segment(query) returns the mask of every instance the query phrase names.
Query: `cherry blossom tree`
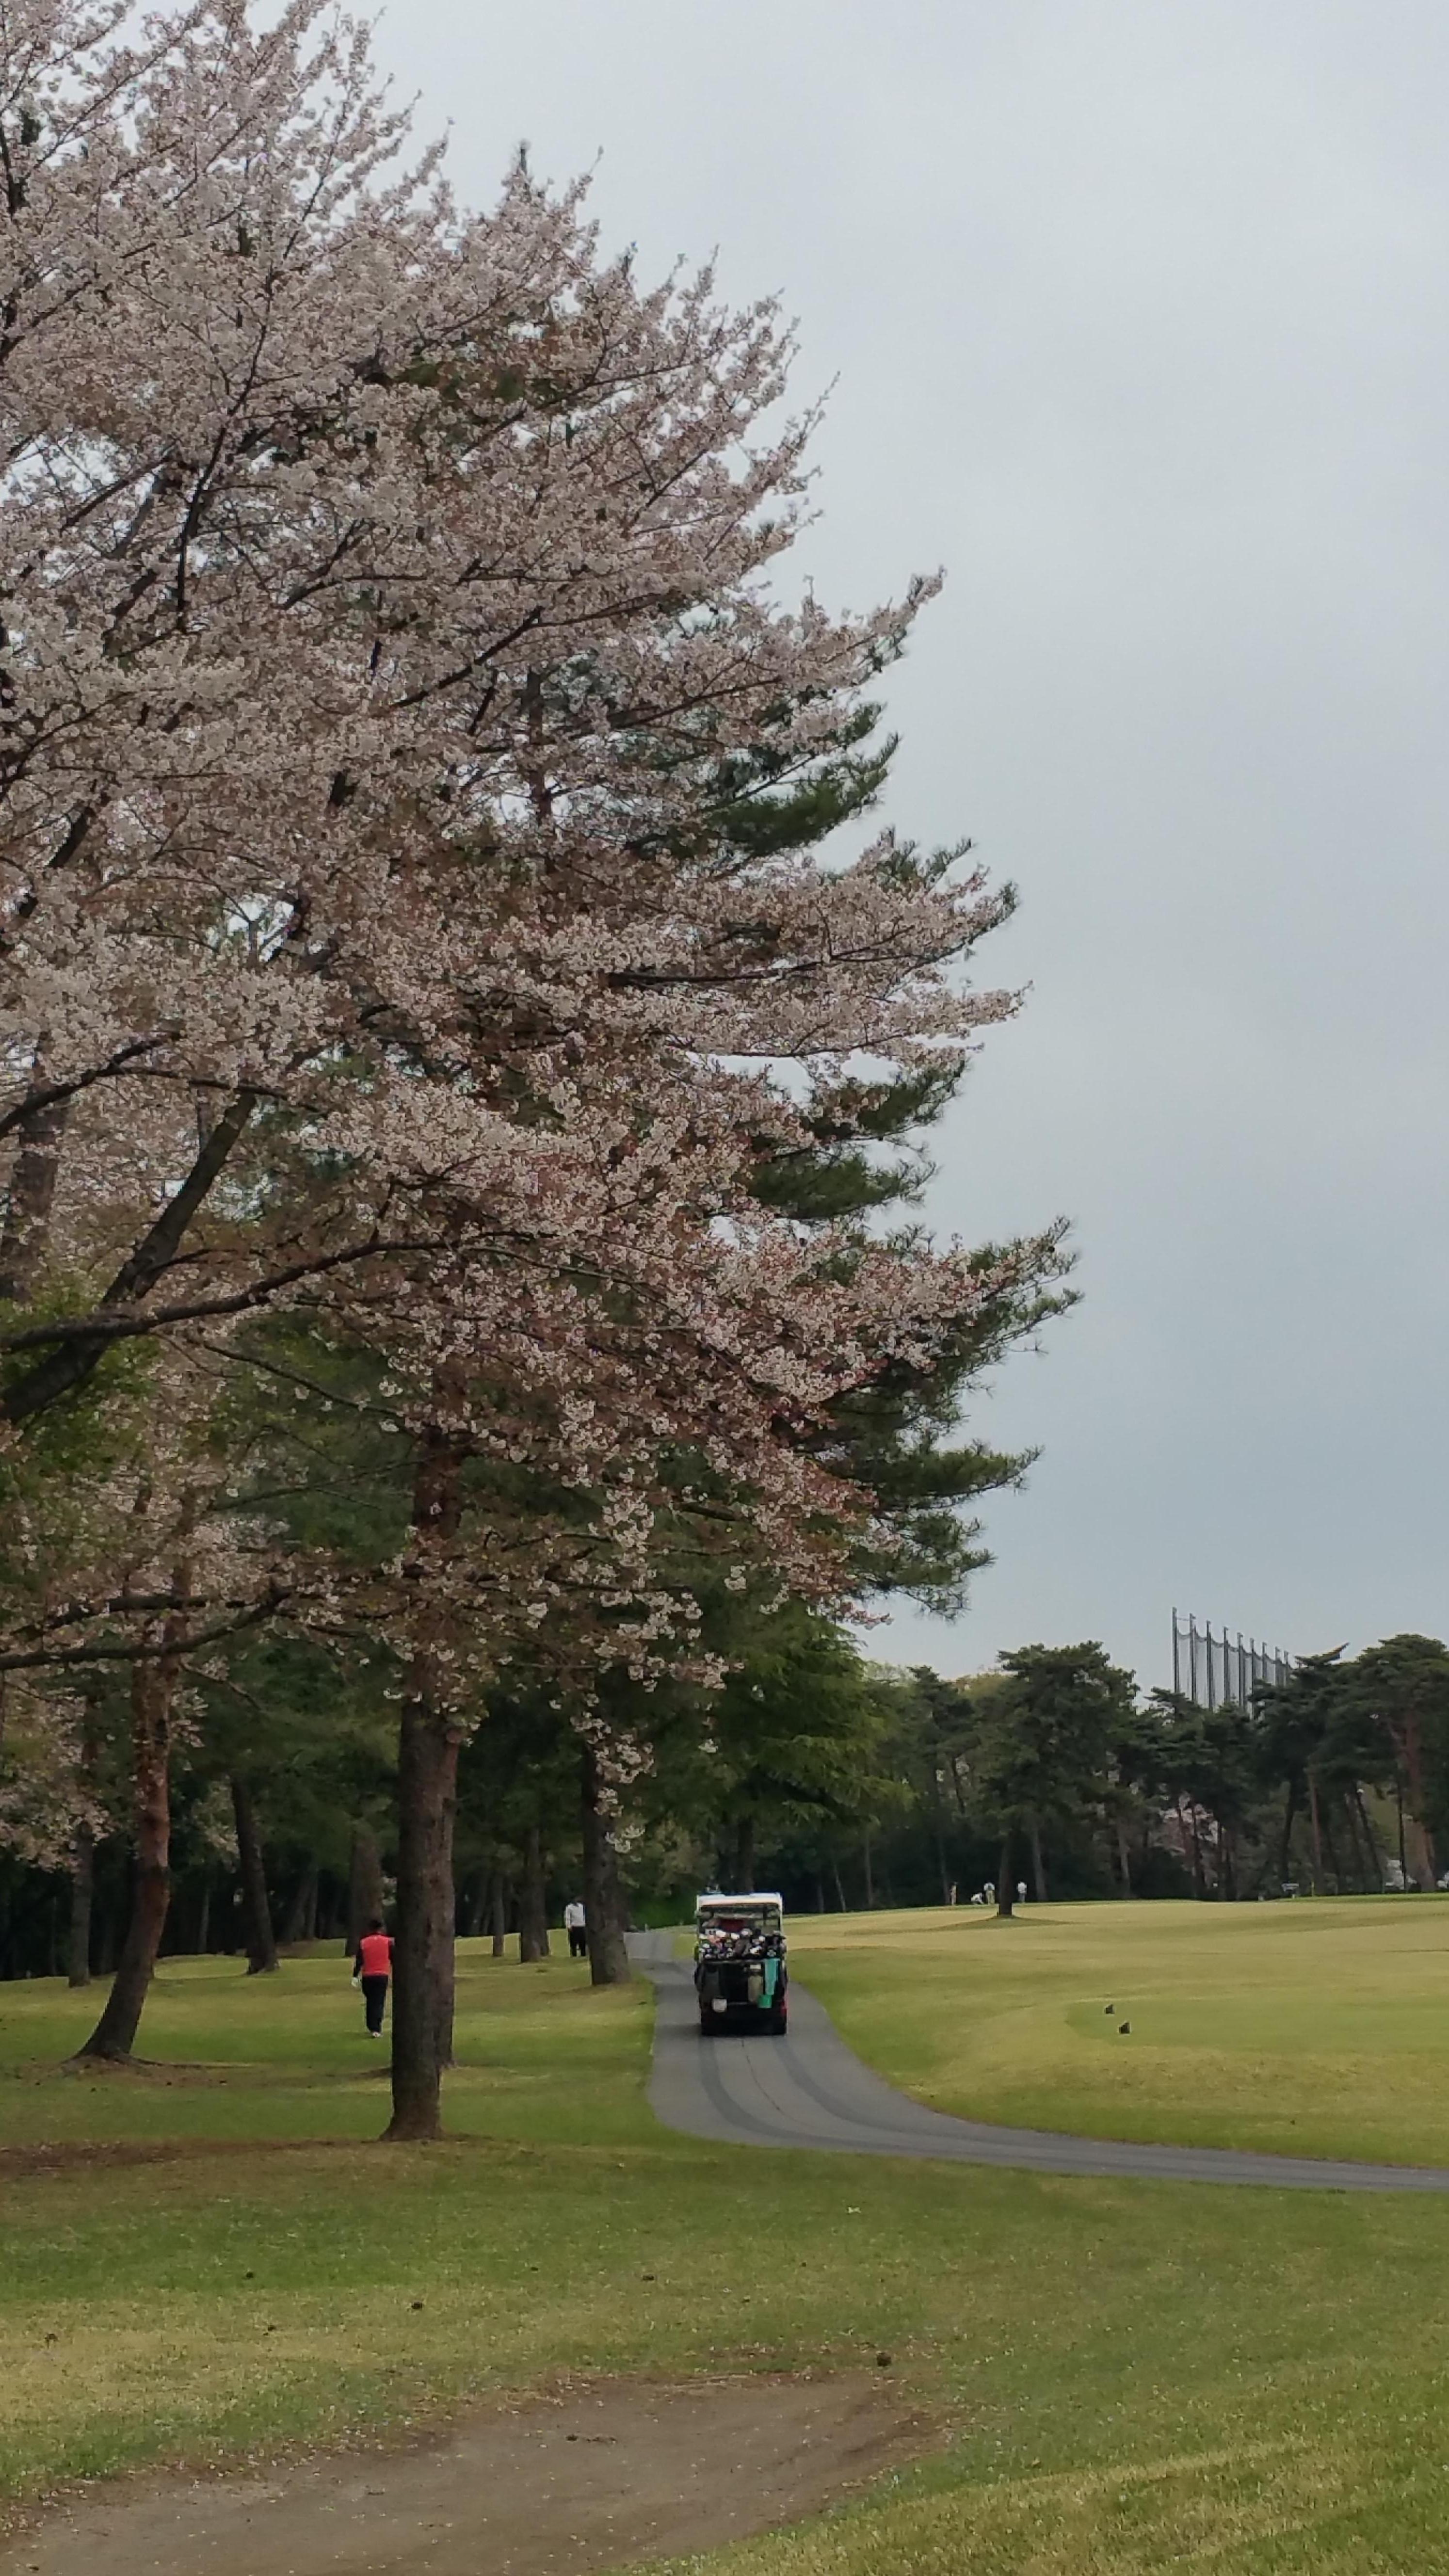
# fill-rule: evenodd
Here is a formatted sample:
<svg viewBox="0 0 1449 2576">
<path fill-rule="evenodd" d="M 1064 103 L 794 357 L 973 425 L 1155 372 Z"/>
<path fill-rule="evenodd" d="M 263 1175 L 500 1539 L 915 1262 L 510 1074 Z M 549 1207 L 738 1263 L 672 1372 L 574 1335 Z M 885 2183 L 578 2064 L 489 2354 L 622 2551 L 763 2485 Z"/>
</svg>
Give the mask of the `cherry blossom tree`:
<svg viewBox="0 0 1449 2576">
<path fill-rule="evenodd" d="M 708 273 L 649 286 L 601 250 L 576 193 L 550 198 L 519 166 L 491 214 L 461 211 L 376 87 L 364 34 L 300 0 L 267 25 L 232 0 L 147 21 L 59 0 L 17 0 L 0 28 L 0 616 L 0 999 L 12 1160 L 0 1259 L 0 1411 L 17 1452 L 160 1356 L 226 1373 L 270 1364 L 248 1320 L 300 1313 L 319 1334 L 377 1346 L 416 1455 L 411 1536 L 376 1605 L 404 1660 L 395 2134 L 434 2134 L 450 2010 L 452 1780 L 467 1696 L 518 1628 L 591 1600 L 609 1653 L 641 1662 L 681 1603 L 650 1583 L 651 1531 L 662 1503 L 731 1517 L 740 1552 L 816 1598 L 843 1584 L 841 1539 L 870 1525 L 871 1494 L 817 1455 L 832 1406 L 893 1362 L 913 1365 L 1057 1258 L 1051 1237 L 993 1258 L 838 1241 L 760 1203 L 751 1174 L 808 1137 L 799 1085 L 953 1060 L 1013 1004 L 957 971 L 1005 906 L 970 867 L 929 863 L 887 834 L 850 853 L 753 845 L 724 822 L 731 771 L 800 785 L 835 757 L 932 585 L 862 617 L 782 602 L 778 572 L 805 505 L 809 417 L 776 429 L 791 350 L 772 308 L 723 309 Z M 179 1541 L 133 1645 L 142 1697 L 177 1663 L 180 1621 L 254 1615 L 233 1587 L 200 1587 Z M 545 1495 L 522 1600 L 503 1540 L 522 1495 Z"/>
<path fill-rule="evenodd" d="M 10 462 L 0 540 L 7 632 L 4 760 L 6 1012 L 16 1073 L 12 1275 L 32 1280 L 47 1226 L 92 1291 L 79 1310 L 14 1325 L 5 1411 L 19 1423 L 88 1378 L 116 1341 L 263 1305 L 305 1277 L 429 1239 L 413 1222 L 419 1178 L 457 1168 L 504 1208 L 538 1179 L 499 1086 L 546 1094 L 610 1051 L 615 1109 L 635 1102 L 642 1063 L 915 1039 L 927 998 L 938 1036 L 984 1016 L 949 1002 L 938 970 L 994 913 L 979 887 L 926 892 L 874 852 L 842 871 L 715 869 L 697 798 L 704 768 L 766 730 L 778 761 L 804 763 L 837 726 L 837 704 L 901 641 L 911 606 L 853 622 L 773 609 L 759 579 L 790 538 L 801 489 L 802 429 L 751 451 L 751 426 L 780 394 L 786 352 L 772 314 L 719 312 L 706 277 L 646 294 L 626 263 L 603 263 L 572 199 L 549 203 L 518 172 L 493 218 L 460 218 L 428 168 L 385 180 L 399 132 L 373 92 L 361 36 L 318 32 L 317 0 L 259 31 L 235 8 L 162 20 L 140 54 L 58 0 L 16 11 L 0 66 L 9 190 L 1 380 Z M 269 1107 L 370 1161 L 373 1187 L 317 1206 L 305 1241 L 226 1221 L 271 1151 Z M 138 1220 L 97 1269 L 95 1163 L 120 1162 Z M 89 1112 L 73 1191 L 59 1137 Z M 591 1147 L 563 1109 L 551 1159 Z M 493 1079 L 469 1089 L 480 1044 Z"/>
</svg>

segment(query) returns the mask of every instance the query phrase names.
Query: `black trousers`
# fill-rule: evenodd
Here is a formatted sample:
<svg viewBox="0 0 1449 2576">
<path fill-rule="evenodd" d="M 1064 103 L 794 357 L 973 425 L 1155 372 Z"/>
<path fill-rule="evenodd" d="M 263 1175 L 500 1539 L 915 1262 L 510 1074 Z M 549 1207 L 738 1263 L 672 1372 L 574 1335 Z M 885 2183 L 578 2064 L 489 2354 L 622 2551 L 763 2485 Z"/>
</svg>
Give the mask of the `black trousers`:
<svg viewBox="0 0 1449 2576">
<path fill-rule="evenodd" d="M 569 1927 L 568 1937 L 571 1958 L 583 1958 L 587 1956 L 587 1933 L 585 1927 Z"/>
<path fill-rule="evenodd" d="M 364 1975 L 361 1980 L 366 2010 L 366 2027 L 370 2034 L 381 2034 L 389 1981 L 387 1975 L 375 1976 Z"/>
</svg>

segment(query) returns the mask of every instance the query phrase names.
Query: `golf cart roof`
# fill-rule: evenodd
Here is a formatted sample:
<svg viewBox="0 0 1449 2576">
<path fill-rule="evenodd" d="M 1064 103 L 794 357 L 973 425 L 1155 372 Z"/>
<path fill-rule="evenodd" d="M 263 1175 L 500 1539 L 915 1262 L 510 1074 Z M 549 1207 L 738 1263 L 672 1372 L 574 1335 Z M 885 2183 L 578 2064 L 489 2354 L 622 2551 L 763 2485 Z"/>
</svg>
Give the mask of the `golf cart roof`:
<svg viewBox="0 0 1449 2576">
<path fill-rule="evenodd" d="M 779 1892 L 755 1891 L 747 1894 L 724 1894 L 713 1892 L 697 1897 L 695 1911 L 697 1917 L 709 1913 L 743 1914 L 753 1911 L 771 1910 L 783 1915 L 783 1899 Z"/>
</svg>

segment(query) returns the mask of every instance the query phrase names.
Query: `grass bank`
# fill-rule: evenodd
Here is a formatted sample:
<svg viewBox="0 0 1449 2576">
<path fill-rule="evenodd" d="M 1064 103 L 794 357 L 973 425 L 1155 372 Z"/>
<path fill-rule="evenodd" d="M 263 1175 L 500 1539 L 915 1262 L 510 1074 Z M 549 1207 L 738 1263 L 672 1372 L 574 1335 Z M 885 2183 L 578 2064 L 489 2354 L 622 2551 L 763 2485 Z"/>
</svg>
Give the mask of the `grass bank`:
<svg viewBox="0 0 1449 2576">
<path fill-rule="evenodd" d="M 0 2164 L 0 2478 L 16 2493 L 161 2457 L 201 2461 L 404 2426 L 455 2402 L 584 2370 L 672 2374 L 852 2366 L 888 2351 L 893 2373 L 939 2411 L 951 2441 L 941 2457 L 861 2506 L 702 2563 L 719 2576 L 1120 2576 L 1173 2565 L 1233 2576 L 1351 2576 L 1438 2564 L 1449 2485 L 1449 2204 L 1118 2184 L 709 2146 L 658 2131 L 641 2097 L 649 2012 L 643 1994 L 593 1996 L 566 1961 L 524 1971 L 464 1952 L 453 2145 L 393 2150 L 361 2143 L 383 2123 L 385 2088 L 337 1960 L 294 1961 L 264 1984 L 216 1961 L 167 1967 L 146 2044 L 188 2061 L 173 2073 L 82 2081 L 55 2071 L 85 2016 L 58 1987 L 0 1988 L 0 2137 L 82 2159 L 35 2171 L 15 2149 Z M 883 1918 L 801 1962 L 846 2021 L 878 2011 L 883 1975 L 906 2012 L 915 1989 L 906 1918 Z"/>
<path fill-rule="evenodd" d="M 1449 2165 L 1449 1897 L 1403 1897 L 1228 1906 L 1169 1903 L 1025 1907 L 1007 1924 L 974 1907 L 802 1921 L 793 1935 L 797 1962 L 854 2046 L 895 2081 L 936 2107 L 991 2120 L 1119 2138 L 1233 2146 L 1289 2153 Z"/>
</svg>

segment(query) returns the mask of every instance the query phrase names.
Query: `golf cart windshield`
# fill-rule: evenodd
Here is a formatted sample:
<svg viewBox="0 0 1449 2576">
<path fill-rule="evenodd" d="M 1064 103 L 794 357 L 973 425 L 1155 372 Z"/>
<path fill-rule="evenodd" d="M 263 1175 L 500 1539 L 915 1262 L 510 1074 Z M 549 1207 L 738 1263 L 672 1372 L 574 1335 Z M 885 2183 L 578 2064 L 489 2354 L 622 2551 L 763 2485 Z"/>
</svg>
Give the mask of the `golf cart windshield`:
<svg viewBox="0 0 1449 2576">
<path fill-rule="evenodd" d="M 739 1896 L 708 1895 L 699 1897 L 696 1904 L 696 1919 L 699 1929 L 778 1931 L 782 1925 L 783 1908 L 781 1897 L 773 1892 Z"/>
</svg>

